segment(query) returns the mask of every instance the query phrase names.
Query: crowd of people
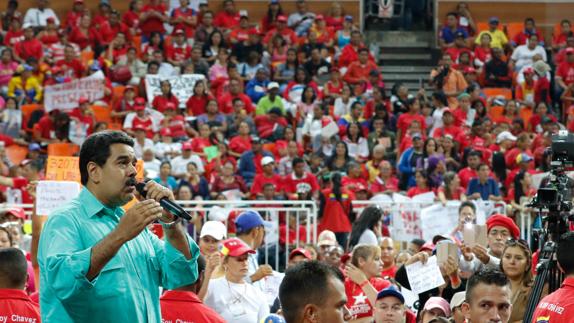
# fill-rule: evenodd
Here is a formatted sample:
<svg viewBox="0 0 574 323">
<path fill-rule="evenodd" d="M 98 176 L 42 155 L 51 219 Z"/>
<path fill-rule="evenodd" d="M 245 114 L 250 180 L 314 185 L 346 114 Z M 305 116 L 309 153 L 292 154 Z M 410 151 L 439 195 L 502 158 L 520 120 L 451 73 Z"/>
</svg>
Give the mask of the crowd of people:
<svg viewBox="0 0 574 323">
<path fill-rule="evenodd" d="M 305 225 L 290 220 L 288 212 L 277 217 L 280 235 L 279 253 L 289 260 L 276 267 L 261 257 L 267 223 L 257 211 L 236 212 L 223 223 L 207 217 L 185 224 L 187 231 L 198 235 L 197 246 L 174 238 L 170 230 L 164 229 L 173 247 L 152 259 L 131 259 L 132 264 L 159 271 L 166 256 L 175 264 L 159 278 L 147 273 L 131 277 L 121 273 L 137 273 L 121 262 L 143 250 L 135 246 L 149 237 L 121 242 L 130 246 L 118 261 L 110 252 L 93 272 L 85 255 L 74 253 L 104 236 L 99 223 L 76 236 L 67 231 L 57 234 L 64 241 L 34 243 L 22 227 L 27 218 L 22 208 L 9 208 L 0 217 L 0 304 L 31 298 L 42 303 L 44 318 L 68 317 L 72 320 L 105 320 L 88 310 L 97 305 L 120 311 L 123 305 L 112 294 L 120 292 L 141 293 L 126 300 L 125 320 L 156 320 L 160 307 L 163 321 L 256 322 L 268 317 L 279 322 L 338 322 L 344 317 L 354 322 L 442 322 L 523 321 L 538 258 L 522 239 L 516 218 L 533 212 L 523 203 L 537 193 L 532 175 L 549 171 L 551 137 L 563 128 L 574 132 L 574 36 L 569 20 L 562 20 L 551 41 L 545 42 L 532 17 L 524 20 L 524 29 L 511 37 L 496 16 L 489 19 L 488 29 L 480 30 L 465 2 L 448 15 L 438 34 L 442 57 L 429 77 L 433 92 L 383 82 L 381 71 L 385 68 L 369 49 L 354 17 L 345 13 L 340 3 L 334 2 L 328 13 L 315 12 L 305 0 L 297 0 L 295 12 L 285 12 L 280 1 L 271 0 L 262 21 L 256 21 L 231 0 L 224 0 L 222 9 L 188 1 L 132 0 L 127 12 L 119 12 L 107 1 L 101 1 L 96 12 L 88 10 L 83 0 L 74 0 L 72 9 L 60 18 L 46 0 L 37 0 L 37 6 L 20 13 L 17 0 L 10 0 L 1 15 L 0 86 L 0 201 L 28 205 L 35 202 L 35 182 L 44 179 L 48 146 L 67 142 L 81 147 L 93 136 L 115 129 L 127 136 L 116 140 L 133 148 L 134 157 L 143 161 L 145 177 L 169 189 L 176 201 L 213 200 L 315 201 L 319 207 L 318 242 L 307 241 Z M 396 193 L 410 198 L 429 193 L 436 202 L 460 201 L 458 225 L 451 231 L 427 241 L 414 239 L 405 250 L 393 239 L 388 217 L 379 206 L 356 210 L 351 202 Z M 458 254 L 439 265 L 446 284 L 418 295 L 416 305 L 401 290 L 411 288 L 405 266 L 428 260 L 444 242 L 455 244 Z M 104 77 L 104 96 L 93 100 L 79 93 L 76 109 L 42 109 L 45 87 L 97 75 Z M 504 204 L 500 214 L 486 214 L 487 245 L 465 245 L 463 227 L 477 222 L 477 207 L 482 200 Z M 201 74 L 186 102 L 180 102 L 168 80 L 160 81 L 160 94 L 151 97 L 146 90 L 146 75 L 166 78 Z M 72 302 L 101 275 L 99 286 L 111 284 L 113 288 L 96 289 L 100 303 Z M 84 212 L 90 217 L 107 204 L 83 190 L 79 198 L 88 205 Z M 25 160 L 15 164 L 6 153 L 12 145 L 28 148 Z M 40 312 L 31 302 L 26 309 L 0 306 L 0 319 L 20 311 Z M 75 226 L 70 219 L 55 218 L 48 228 Z M 574 267 L 569 259 L 558 257 L 563 271 L 570 276 Z M 46 289 L 41 291 L 35 278 L 36 257 Z M 107 108 L 111 122 L 99 119 L 94 106 Z M 165 288 L 164 294 L 141 290 L 158 283 Z M 110 156 L 112 151 L 93 160 L 101 167 Z M 57 258 L 57 251 L 74 252 L 69 260 Z M 150 231 L 162 236 L 161 224 L 150 225 Z M 567 309 L 560 312 L 546 303 L 545 309 L 566 317 Z M 82 185 L 97 173 L 82 172 Z M 31 105 L 40 107 L 27 115 L 22 107 Z M 28 260 L 22 259 L 12 246 L 26 252 Z M 496 298 L 481 306 L 486 294 Z M 148 313 L 137 312 L 142 301 Z M 185 267 L 198 275 L 179 272 Z M 571 244 L 572 236 L 565 236 L 565 245 Z"/>
</svg>

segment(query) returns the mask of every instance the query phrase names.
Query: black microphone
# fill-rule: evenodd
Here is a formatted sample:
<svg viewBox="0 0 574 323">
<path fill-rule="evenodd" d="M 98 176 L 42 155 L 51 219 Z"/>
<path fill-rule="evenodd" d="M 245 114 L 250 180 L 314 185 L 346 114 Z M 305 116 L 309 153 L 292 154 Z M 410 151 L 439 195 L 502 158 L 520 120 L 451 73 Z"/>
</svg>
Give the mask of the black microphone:
<svg viewBox="0 0 574 323">
<path fill-rule="evenodd" d="M 185 219 L 191 221 L 192 218 L 190 214 L 186 212 L 183 208 L 174 202 L 165 197 L 161 198 L 159 202 L 163 209 L 169 212 L 173 215 L 177 217 Z M 136 182 L 136 180 L 132 178 L 132 179 L 128 180 L 128 185 L 135 185 L 135 187 L 138 192 L 142 197 L 146 198 L 147 193 L 145 189 L 146 182 Z"/>
</svg>

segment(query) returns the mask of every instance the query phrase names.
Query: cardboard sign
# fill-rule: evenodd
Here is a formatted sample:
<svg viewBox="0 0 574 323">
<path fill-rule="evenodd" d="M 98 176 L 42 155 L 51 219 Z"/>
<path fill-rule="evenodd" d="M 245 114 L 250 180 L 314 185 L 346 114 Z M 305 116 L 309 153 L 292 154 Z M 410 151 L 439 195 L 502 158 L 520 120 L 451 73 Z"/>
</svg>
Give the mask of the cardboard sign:
<svg viewBox="0 0 574 323">
<path fill-rule="evenodd" d="M 46 216 L 51 214 L 56 209 L 69 202 L 79 194 L 80 190 L 80 185 L 78 182 L 70 181 L 40 181 L 37 186 L 36 191 L 36 214 L 42 216 Z"/>
<path fill-rule="evenodd" d="M 465 245 L 471 247 L 478 244 L 484 247 L 486 247 L 488 243 L 487 240 L 487 229 L 486 225 L 465 224 L 463 231 L 463 238 Z"/>
<path fill-rule="evenodd" d="M 91 103 L 104 97 L 104 74 L 100 71 L 87 77 L 71 81 L 66 83 L 47 86 L 44 93 L 44 106 L 47 113 L 57 108 L 62 111 L 72 110 L 78 106 L 78 101 L 80 97 L 86 97 Z"/>
<path fill-rule="evenodd" d="M 460 203 L 451 203 L 449 202 L 446 207 L 439 203 L 422 209 L 420 218 L 423 231 L 422 238 L 427 241 L 432 239 L 435 235 L 449 233 L 458 225 L 458 206 Z"/>
<path fill-rule="evenodd" d="M 49 156 L 47 160 L 45 179 L 52 181 L 71 181 L 81 183 L 81 178 L 79 170 L 79 157 L 55 156 Z"/>
<path fill-rule="evenodd" d="M 185 75 L 176 76 L 167 78 L 159 75 L 146 75 L 145 81 L 146 85 L 146 91 L 147 97 L 150 103 L 156 95 L 161 95 L 161 89 L 160 82 L 167 79 L 171 85 L 171 91 L 177 98 L 180 103 L 180 108 L 184 108 L 187 101 L 193 93 L 193 89 L 197 81 L 203 81 L 206 77 L 202 74 L 187 74 Z"/>
<path fill-rule="evenodd" d="M 428 259 L 427 263 L 423 265 L 420 261 L 410 265 L 406 266 L 407 275 L 412 292 L 418 294 L 433 289 L 442 285 L 445 283 L 439 268 L 436 256 L 433 256 Z"/>
<path fill-rule="evenodd" d="M 450 241 L 440 241 L 437 245 L 437 260 L 439 265 L 441 265 L 448 261 L 449 256 L 453 257 L 458 263 L 458 246 Z"/>
</svg>

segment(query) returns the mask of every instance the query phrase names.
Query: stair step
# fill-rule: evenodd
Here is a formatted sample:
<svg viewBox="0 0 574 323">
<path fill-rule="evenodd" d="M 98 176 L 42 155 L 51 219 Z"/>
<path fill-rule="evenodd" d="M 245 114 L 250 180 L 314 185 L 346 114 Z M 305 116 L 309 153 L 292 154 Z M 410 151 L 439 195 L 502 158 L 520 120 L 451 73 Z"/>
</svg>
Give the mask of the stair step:
<svg viewBox="0 0 574 323">
<path fill-rule="evenodd" d="M 410 82 L 403 82 L 403 83 L 409 90 L 410 91 L 417 91 L 420 89 L 420 85 L 417 81 L 416 83 Z M 424 87 L 426 91 L 434 89 L 433 87 L 428 85 L 428 82 L 424 81 L 426 82 L 423 82 L 423 89 Z"/>
<path fill-rule="evenodd" d="M 383 79 L 386 81 L 398 81 L 396 80 L 405 81 L 419 81 L 419 79 L 427 80 L 429 76 L 429 74 L 405 74 L 387 73 L 383 72 Z"/>
<path fill-rule="evenodd" d="M 415 48 L 420 49 L 422 48 L 427 49 L 431 48 L 431 45 L 427 42 L 420 41 L 410 42 L 385 41 L 381 41 L 383 42 L 379 42 L 375 43 L 380 46 L 379 47 L 383 49 L 394 48 L 408 49 Z"/>
<path fill-rule="evenodd" d="M 383 53 L 380 55 L 380 59 L 384 61 L 387 60 L 431 60 L 432 58 L 431 54 L 429 53 L 419 53 L 415 54 L 409 53 L 410 54 L 404 53 Z"/>
<path fill-rule="evenodd" d="M 430 73 L 430 71 L 435 67 L 433 66 L 413 66 L 391 65 L 387 65 L 383 64 L 380 70 L 383 73 Z"/>
</svg>

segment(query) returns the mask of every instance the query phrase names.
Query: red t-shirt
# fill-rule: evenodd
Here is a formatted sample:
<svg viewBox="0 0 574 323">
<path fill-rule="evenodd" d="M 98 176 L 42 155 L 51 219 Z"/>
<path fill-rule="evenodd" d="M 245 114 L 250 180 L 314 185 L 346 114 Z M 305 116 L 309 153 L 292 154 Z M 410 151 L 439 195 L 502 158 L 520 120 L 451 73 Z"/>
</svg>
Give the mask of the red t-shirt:
<svg viewBox="0 0 574 323">
<path fill-rule="evenodd" d="M 42 43 L 38 40 L 34 38 L 30 40 L 23 40 L 15 45 L 15 51 L 21 59 L 25 60 L 31 57 L 35 58 L 39 61 L 43 55 L 43 48 Z"/>
<path fill-rule="evenodd" d="M 318 227 L 318 232 L 325 230 L 329 230 L 335 232 L 350 232 L 352 227 L 348 216 L 351 206 L 351 201 L 354 200 L 354 194 L 350 191 L 344 188 L 341 193 L 341 202 L 337 201 L 337 200 L 331 189 L 326 189 L 322 191 L 325 202 L 324 211 Z"/>
<path fill-rule="evenodd" d="M 184 8 L 180 7 L 173 10 L 172 14 L 172 18 L 184 17 L 185 18 L 192 18 L 192 17 L 197 15 L 197 12 L 190 8 Z M 194 33 L 194 27 L 189 25 L 185 23 L 178 23 L 174 26 L 174 30 L 176 30 L 181 29 L 185 31 L 186 35 L 188 38 L 193 37 Z"/>
<path fill-rule="evenodd" d="M 133 28 L 137 26 L 139 22 L 139 15 L 136 13 L 132 11 L 128 11 L 123 15 L 122 19 L 123 23 L 125 23 L 128 27 Z"/>
<path fill-rule="evenodd" d="M 84 66 L 78 59 L 74 59 L 70 61 L 62 60 L 56 62 L 56 66 L 59 66 L 64 72 L 64 76 L 74 79 L 75 78 L 81 78 L 84 70 Z"/>
<path fill-rule="evenodd" d="M 358 319 L 366 317 L 372 317 L 373 313 L 372 306 L 366 296 L 361 287 L 353 282 L 348 278 L 346 278 L 344 283 L 345 287 L 345 291 L 347 296 L 347 303 L 346 305 L 353 319 Z M 391 285 L 389 281 L 378 277 L 373 277 L 368 280 L 378 292 L 379 291 Z"/>
<path fill-rule="evenodd" d="M 371 185 L 370 189 L 372 194 L 383 192 L 390 190 L 394 192 L 399 192 L 398 185 L 399 182 L 397 178 L 393 176 L 389 180 L 385 181 L 384 181 L 379 177 L 377 177 L 373 183 Z"/>
<path fill-rule="evenodd" d="M 431 191 L 431 189 L 427 187 L 428 188 L 421 188 L 417 186 L 413 187 L 411 187 L 407 192 L 407 196 L 411 198 L 417 195 L 429 192 Z"/>
<path fill-rule="evenodd" d="M 395 278 L 396 273 L 398 269 L 396 265 L 393 266 L 385 270 L 382 270 L 381 273 L 381 277 L 386 277 Z"/>
<path fill-rule="evenodd" d="M 563 282 L 561 288 L 552 293 L 541 300 L 535 310 L 533 316 L 533 322 L 538 322 L 565 323 L 572 322 L 572 317 L 574 317 L 574 278 L 568 276 Z"/>
<path fill-rule="evenodd" d="M 457 126 L 452 125 L 450 126 L 444 126 L 440 128 L 435 129 L 435 130 L 432 135 L 433 138 L 439 138 L 447 134 L 451 135 L 455 140 L 464 134 L 461 128 Z"/>
<path fill-rule="evenodd" d="M 41 320 L 39 305 L 31 300 L 24 290 L 14 289 L 0 289 L 0 318 L 5 319 L 1 322 L 40 322 Z"/>
<path fill-rule="evenodd" d="M 29 182 L 26 178 L 22 177 L 14 177 L 13 179 L 12 177 L 13 184 L 13 188 L 21 191 L 22 200 L 23 204 L 31 204 L 35 201 L 34 200 L 29 194 L 26 188 L 29 183 Z"/>
<path fill-rule="evenodd" d="M 34 132 L 39 133 L 40 137 L 44 139 L 54 139 L 55 137 L 55 131 L 54 124 L 51 118 L 47 115 L 44 115 L 34 126 Z"/>
<path fill-rule="evenodd" d="M 284 224 L 279 225 L 279 241 L 281 245 L 285 245 L 286 241 L 286 235 L 288 235 L 288 241 L 289 245 L 294 245 L 300 243 L 307 244 L 307 231 L 304 225 L 299 225 L 298 229 L 299 239 L 297 239 L 297 231 L 288 227 Z"/>
<path fill-rule="evenodd" d="M 475 58 L 476 58 L 482 62 L 485 63 L 489 61 L 492 57 L 491 50 L 490 48 L 476 47 L 474 53 Z"/>
<path fill-rule="evenodd" d="M 412 122 L 416 120 L 420 123 L 422 128 L 420 128 L 424 131 L 426 127 L 425 121 L 425 117 L 423 115 L 419 114 L 404 113 L 399 116 L 397 123 L 397 129 L 401 129 L 401 138 L 398 139 L 400 140 L 402 139 L 406 133 L 408 128 Z"/>
<path fill-rule="evenodd" d="M 172 102 L 175 106 L 177 110 L 179 106 L 179 101 L 175 95 L 172 95 L 170 99 L 162 95 L 158 95 L 153 99 L 152 103 L 152 107 L 158 111 L 163 113 L 166 109 L 166 104 Z"/>
<path fill-rule="evenodd" d="M 168 127 L 171 131 L 173 137 L 183 137 L 187 136 L 186 127 L 186 123 L 185 118 L 181 115 L 178 115 L 174 116 L 169 120 Z"/>
<path fill-rule="evenodd" d="M 175 43 L 174 43 L 166 49 L 167 54 L 167 58 L 178 62 L 182 62 L 190 58 L 191 56 L 191 47 L 185 44 L 185 43 L 181 46 L 180 46 Z"/>
<path fill-rule="evenodd" d="M 162 317 L 162 322 L 185 322 L 208 323 L 224 323 L 226 322 L 217 312 L 203 304 L 196 294 L 192 292 L 172 290 L 170 291 L 166 291 L 160 298 L 161 313 Z"/>
<path fill-rule="evenodd" d="M 546 102 L 550 102 L 550 84 L 549 80 L 545 77 L 543 77 L 538 79 L 535 83 L 534 92 L 534 99 L 536 103 L 542 102 L 542 101 Z M 546 97 L 543 97 L 543 91 L 546 91 Z"/>
<path fill-rule="evenodd" d="M 188 100 L 186 103 L 187 111 L 188 115 L 198 116 L 206 113 L 206 108 L 207 102 L 213 97 L 209 96 L 202 96 L 192 95 Z"/>
<path fill-rule="evenodd" d="M 245 93 L 241 93 L 234 97 L 231 93 L 226 93 L 220 97 L 218 102 L 220 111 L 225 114 L 229 114 L 233 112 L 233 99 L 238 98 L 242 100 L 245 106 L 245 109 L 249 115 L 254 112 L 254 108 L 251 99 Z"/>
<path fill-rule="evenodd" d="M 210 138 L 196 137 L 198 138 L 194 138 L 191 143 L 192 149 L 195 152 L 199 153 L 203 153 L 204 152 L 204 148 L 209 147 L 212 145 L 209 139 Z"/>
<path fill-rule="evenodd" d="M 263 174 L 257 174 L 254 179 L 251 189 L 251 193 L 255 195 L 255 194 L 259 194 L 263 192 L 263 188 L 265 184 L 270 183 L 275 186 L 275 191 L 280 193 L 283 189 L 283 180 L 281 176 L 277 174 L 273 174 L 271 177 L 267 177 Z"/>
<path fill-rule="evenodd" d="M 249 137 L 244 138 L 238 135 L 238 136 L 233 137 L 230 141 L 228 146 L 230 150 L 236 153 L 241 154 L 245 152 L 246 151 L 251 150 L 251 138 Z"/>
<path fill-rule="evenodd" d="M 72 43 L 77 44 L 81 50 L 82 50 L 89 46 L 94 50 L 95 42 L 97 38 L 97 34 L 93 28 L 89 28 L 87 35 L 82 32 L 79 28 L 74 28 L 68 36 L 68 40 Z"/>
<path fill-rule="evenodd" d="M 240 17 L 239 13 L 230 14 L 224 11 L 217 13 L 214 19 L 213 24 L 217 27 L 219 27 L 225 29 L 231 29 L 235 26 L 239 25 Z"/>
<path fill-rule="evenodd" d="M 458 173 L 458 175 L 460 179 L 460 185 L 465 189 L 466 189 L 471 179 L 478 176 L 477 171 L 468 167 L 461 169 Z"/>
<path fill-rule="evenodd" d="M 360 177 L 356 178 L 352 178 L 348 176 L 346 176 L 342 178 L 342 180 L 341 185 L 345 187 L 351 191 L 356 192 L 359 188 L 361 186 L 368 189 L 368 184 L 365 178 Z"/>
<path fill-rule="evenodd" d="M 140 118 L 136 115 L 132 121 L 132 124 L 131 129 L 135 128 L 136 126 L 140 126 L 146 129 L 146 137 L 151 138 L 154 136 L 153 125 L 152 119 L 149 117 Z"/>
<path fill-rule="evenodd" d="M 564 82 L 568 85 L 574 83 L 574 63 L 562 62 L 558 67 L 556 73 L 556 75 L 561 77 Z"/>
<path fill-rule="evenodd" d="M 156 17 L 150 17 L 143 21 L 139 21 L 139 25 L 143 35 L 149 37 L 152 32 L 158 32 L 161 34 L 165 33 L 165 31 L 162 20 Z M 152 11 L 156 11 L 162 13 L 160 14 L 165 14 L 167 10 L 163 4 L 154 5 L 148 4 L 142 8 L 141 13 Z"/>
<path fill-rule="evenodd" d="M 265 44 L 269 43 L 274 36 L 278 33 L 282 36 L 288 46 L 293 45 L 298 43 L 298 39 L 294 31 L 290 29 L 286 28 L 279 32 L 278 30 L 274 29 L 268 32 L 264 38 L 263 41 L 264 45 Z"/>
<path fill-rule="evenodd" d="M 69 113 L 69 117 L 78 119 L 80 122 L 88 125 L 88 129 L 87 131 L 90 135 L 93 129 L 94 121 L 94 119 L 90 116 L 82 114 L 79 108 L 75 108 Z"/>
<path fill-rule="evenodd" d="M 297 194 L 298 188 L 304 188 L 314 193 L 320 189 L 317 179 L 312 173 L 305 172 L 302 178 L 296 178 L 294 171 L 292 174 L 285 176 L 284 181 L 284 188 L 286 193 L 291 194 Z"/>
<path fill-rule="evenodd" d="M 25 39 L 23 30 L 22 30 L 15 32 L 11 30 L 9 30 L 6 34 L 4 40 L 4 44 L 5 46 L 13 48 L 16 44 L 24 40 Z"/>
</svg>

